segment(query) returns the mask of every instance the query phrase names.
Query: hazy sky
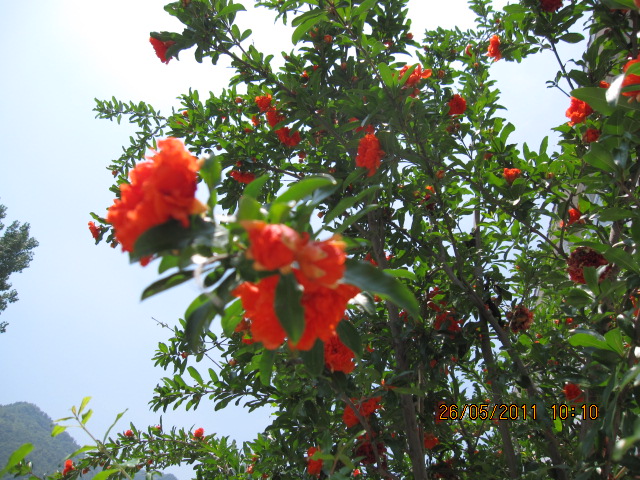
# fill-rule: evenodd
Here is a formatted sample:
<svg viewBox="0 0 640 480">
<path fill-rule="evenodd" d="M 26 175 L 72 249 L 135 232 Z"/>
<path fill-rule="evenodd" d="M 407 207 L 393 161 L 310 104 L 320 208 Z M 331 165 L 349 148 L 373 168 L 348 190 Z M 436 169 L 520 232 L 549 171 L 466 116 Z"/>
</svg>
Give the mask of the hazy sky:
<svg viewBox="0 0 640 480">
<path fill-rule="evenodd" d="M 127 256 L 104 245 L 96 247 L 87 228 L 90 210 L 102 215 L 113 199 L 108 189 L 114 179 L 105 167 L 118 156 L 134 128 L 94 118 L 94 98 L 146 101 L 168 114 L 179 103 L 174 98 L 191 87 L 204 93 L 219 92 L 232 72 L 223 66 L 198 65 L 188 51 L 166 65 L 158 61 L 148 40 L 150 31 L 182 30 L 179 22 L 163 11 L 164 2 L 156 0 L 112 0 L 108 2 L 86 0 L 28 1 L 0 0 L 0 42 L 3 52 L 3 73 L 0 77 L 0 136 L 4 149 L 0 155 L 0 202 L 7 207 L 7 225 L 14 220 L 31 223 L 31 233 L 40 243 L 30 268 L 10 279 L 21 298 L 0 316 L 0 320 L 10 322 L 7 333 L 0 335 L 0 405 L 24 400 L 35 404 L 55 419 L 68 415 L 70 407 L 91 395 L 94 414 L 89 427 L 100 437 L 118 412 L 129 409 L 114 431 L 125 431 L 130 421 L 141 427 L 158 422 L 159 414 L 149 412 L 147 404 L 164 371 L 154 368 L 151 360 L 158 342 L 167 340 L 172 333 L 157 326 L 152 317 L 173 326 L 199 291 L 192 283 L 140 303 L 141 290 L 157 278 L 156 264 L 145 268 L 129 265 Z M 535 150 L 550 128 L 563 122 L 568 100 L 558 92 L 547 91 L 544 83 L 557 69 L 551 54 L 533 58 L 520 65 L 501 61 L 495 65 L 494 76 L 500 80 L 505 116 L 519 127 L 515 139 L 528 142 Z M 250 440 L 269 423 L 268 412 L 248 413 L 240 408 L 216 412 L 204 401 L 196 412 L 179 411 L 164 414 L 164 426 L 204 427 L 206 433 L 229 435 L 239 441 Z M 418 40 L 425 27 L 472 27 L 472 17 L 463 1 L 410 0 L 412 31 Z M 253 28 L 256 48 L 275 53 L 291 49 L 289 29 L 274 29 L 271 13 L 262 9 L 237 15 L 241 26 Z M 80 445 L 88 441 L 84 434 L 71 430 Z M 189 470 L 168 469 L 184 480 Z M 250 11 L 253 1 L 241 1 Z"/>
</svg>

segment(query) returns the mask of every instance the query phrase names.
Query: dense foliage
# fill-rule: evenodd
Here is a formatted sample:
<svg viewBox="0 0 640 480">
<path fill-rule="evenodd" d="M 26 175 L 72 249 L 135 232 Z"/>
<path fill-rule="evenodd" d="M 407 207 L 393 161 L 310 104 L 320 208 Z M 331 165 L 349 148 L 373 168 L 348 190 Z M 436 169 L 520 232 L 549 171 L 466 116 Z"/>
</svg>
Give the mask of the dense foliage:
<svg viewBox="0 0 640 480">
<path fill-rule="evenodd" d="M 292 26 L 293 50 L 283 54 L 283 66 L 277 70 L 234 21 L 244 7 L 226 0 L 180 0 L 164 8 L 186 26 L 182 32 L 153 32 L 151 42 L 160 60 L 168 64 L 191 48 L 197 60 L 228 58 L 235 72 L 228 89 L 203 98 L 194 90 L 180 96 L 181 106 L 167 117 L 144 104 L 98 101 L 98 117 L 116 120 L 127 114 L 141 129 L 123 155 L 108 167 L 116 178 L 114 204 L 90 226 L 96 241 L 116 242 L 144 265 L 155 260 L 163 277 L 144 291 L 143 299 L 194 278 L 202 288 L 170 340 L 160 343 L 154 362 L 172 373 L 156 387 L 152 408 L 196 408 L 210 400 L 220 410 L 233 400 L 252 409 L 271 404 L 277 416 L 265 432 L 241 448 L 203 431 L 132 429 L 90 451 L 82 466 L 109 464 L 103 475 L 128 475 L 147 461 L 160 468 L 175 463 L 194 463 L 197 478 L 391 478 L 502 479 L 506 478 L 615 479 L 640 476 L 637 443 L 640 439 L 640 324 L 637 297 L 640 285 L 639 118 L 638 5 L 632 0 L 522 0 L 496 12 L 488 0 L 470 0 L 477 28 L 412 32 L 404 0 L 264 0 L 258 3 Z M 500 117 L 499 91 L 488 73 L 494 61 L 518 61 L 546 49 L 558 59 L 558 72 L 549 72 L 549 85 L 567 93 L 567 123 L 557 126 L 560 145 L 518 148 L 508 139 L 515 127 Z M 561 60 L 556 45 L 585 39 L 576 29 L 585 22 L 590 40 L 582 58 Z M 212 350 L 218 350 L 227 362 L 207 364 Z M 223 337 L 208 330 L 213 319 L 222 323 Z M 73 416 L 84 425 L 86 401 Z M 206 205 L 195 198 L 196 189 L 208 191 Z M 158 147 L 149 161 L 142 161 L 149 146 Z M 68 478 L 79 476 L 79 468 L 64 470 Z"/>
</svg>

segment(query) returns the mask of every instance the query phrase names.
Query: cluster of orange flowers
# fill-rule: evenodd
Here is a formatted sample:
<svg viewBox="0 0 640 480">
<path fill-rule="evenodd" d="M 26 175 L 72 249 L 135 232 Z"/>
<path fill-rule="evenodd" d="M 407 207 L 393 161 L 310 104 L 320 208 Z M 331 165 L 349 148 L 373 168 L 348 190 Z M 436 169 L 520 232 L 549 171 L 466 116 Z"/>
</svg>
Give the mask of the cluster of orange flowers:
<svg viewBox="0 0 640 480">
<path fill-rule="evenodd" d="M 340 371 L 346 374 L 351 373 L 355 367 L 353 351 L 343 344 L 338 335 L 334 334 L 324 343 L 324 360 L 327 367 L 331 372 Z"/>
<path fill-rule="evenodd" d="M 513 184 L 513 183 L 521 174 L 522 173 L 520 169 L 516 168 L 504 168 L 503 172 L 503 176 L 509 185 Z"/>
<path fill-rule="evenodd" d="M 357 287 L 339 282 L 344 275 L 346 255 L 344 243 L 338 235 L 323 241 L 309 241 L 308 236 L 300 234 L 286 225 L 276 224 L 267 224 L 261 221 L 246 221 L 242 223 L 248 233 L 250 244 L 245 256 L 254 261 L 254 269 L 261 271 L 272 271 L 277 270 L 283 273 L 293 272 L 297 281 L 303 288 L 301 303 L 304 310 L 305 327 L 302 336 L 296 344 L 290 343 L 291 347 L 301 350 L 310 350 L 318 339 L 328 342 L 335 333 L 336 326 L 342 320 L 347 302 L 360 292 Z M 281 325 L 274 308 L 276 289 L 281 276 L 277 273 L 262 279 L 258 283 L 245 282 L 236 288 L 233 294 L 241 299 L 245 312 L 245 317 L 250 320 L 250 328 L 253 339 L 262 342 L 266 349 L 276 349 L 284 343 L 287 334 Z"/>
<path fill-rule="evenodd" d="M 466 100 L 458 94 L 454 94 L 452 98 L 448 101 L 449 110 L 448 114 L 453 116 L 454 115 L 459 115 L 463 114 L 466 110 L 467 106 L 466 104 Z"/>
<path fill-rule="evenodd" d="M 627 74 L 624 79 L 622 84 L 622 88 L 629 86 L 634 85 L 640 84 L 640 76 L 635 74 Z M 622 95 L 630 97 L 629 102 L 634 101 L 632 100 L 640 101 L 640 90 L 635 90 L 622 92 Z M 629 68 L 634 64 L 640 62 L 640 55 L 635 59 L 633 59 L 627 62 L 622 70 L 626 73 Z"/>
<path fill-rule="evenodd" d="M 129 173 L 130 183 L 121 185 L 121 199 L 116 199 L 108 211 L 107 220 L 114 228 L 117 241 L 121 244 L 124 251 L 132 252 L 136 241 L 140 235 L 150 228 L 164 223 L 171 219 L 179 220 L 184 228 L 189 227 L 189 216 L 205 212 L 207 207 L 195 198 L 197 175 L 199 164 L 198 160 L 188 152 L 180 141 L 174 138 L 158 141 L 159 151 L 147 162 L 140 163 Z"/>
<path fill-rule="evenodd" d="M 488 57 L 493 58 L 495 62 L 501 59 L 502 57 L 500 49 L 500 39 L 498 35 L 493 35 L 490 40 L 490 42 L 487 53 Z"/>
<path fill-rule="evenodd" d="M 570 120 L 568 123 L 569 126 L 574 126 L 575 124 L 582 123 L 587 119 L 585 118 L 594 112 L 590 105 L 585 102 L 574 97 L 571 97 L 571 101 L 570 105 L 565 114 Z"/>
<path fill-rule="evenodd" d="M 279 123 L 287 119 L 275 108 L 277 107 L 271 105 L 272 99 L 272 95 L 266 95 L 264 96 L 256 96 L 255 101 L 261 113 L 266 113 L 267 121 L 270 127 L 274 127 Z M 282 127 L 275 131 L 276 134 L 281 143 L 289 147 L 293 147 L 299 144 L 301 140 L 300 132 L 296 131 L 292 133 L 289 127 Z"/>
</svg>

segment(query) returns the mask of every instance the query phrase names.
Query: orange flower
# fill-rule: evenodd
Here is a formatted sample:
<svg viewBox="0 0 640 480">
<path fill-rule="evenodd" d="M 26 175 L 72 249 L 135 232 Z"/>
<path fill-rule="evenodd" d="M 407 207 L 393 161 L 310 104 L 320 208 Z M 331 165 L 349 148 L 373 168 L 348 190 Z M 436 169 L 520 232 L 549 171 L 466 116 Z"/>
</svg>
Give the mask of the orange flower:
<svg viewBox="0 0 640 480">
<path fill-rule="evenodd" d="M 304 288 L 301 303 L 304 309 L 305 328 L 301 337 L 297 344 L 291 344 L 290 346 L 299 350 L 310 350 L 318 339 L 326 342 L 334 335 L 337 324 L 342 320 L 348 301 L 360 292 L 359 288 L 348 284 L 339 284 L 334 289 L 309 281 L 299 270 L 294 270 L 297 280 Z"/>
<path fill-rule="evenodd" d="M 203 213 L 208 208 L 195 198 L 198 164 L 198 160 L 189 153 L 180 141 L 174 138 L 158 141 L 159 150 L 151 159 L 152 161 L 139 163 L 130 173 L 130 184 L 121 185 L 121 199 L 116 199 L 108 211 L 107 220 L 114 228 L 117 241 L 122 244 L 124 251 L 132 252 L 136 241 L 140 235 L 150 228 L 164 223 L 171 219 L 179 220 L 184 228 L 189 227 L 189 215 Z"/>
<path fill-rule="evenodd" d="M 331 372 L 340 371 L 346 374 L 350 373 L 354 370 L 355 366 L 353 361 L 354 357 L 354 353 L 345 345 L 342 342 L 337 334 L 333 334 L 324 345 L 324 354 L 325 364 Z"/>
<path fill-rule="evenodd" d="M 270 94 L 263 96 L 257 96 L 255 97 L 255 101 L 260 111 L 260 112 L 264 112 L 268 110 L 271 104 L 272 98 L 272 97 Z"/>
<path fill-rule="evenodd" d="M 256 284 L 249 282 L 245 282 L 240 285 L 232 292 L 233 296 L 239 297 L 245 310 L 245 317 L 251 320 L 250 329 L 254 340 L 262 342 L 265 348 L 271 350 L 279 348 L 284 342 L 286 334 L 279 321 L 274 309 L 275 297 L 275 291 L 280 278 L 279 275 L 272 275 L 261 280 Z"/>
<path fill-rule="evenodd" d="M 458 94 L 454 94 L 450 101 L 448 102 L 449 110 L 448 115 L 458 115 L 463 114 L 466 110 L 466 100 Z"/>
<path fill-rule="evenodd" d="M 382 407 L 379 404 L 381 397 L 377 396 L 361 402 L 355 405 L 360 415 L 366 419 L 373 413 Z M 343 421 L 348 428 L 357 425 L 359 421 L 353 409 L 347 405 L 343 413 Z M 356 399 L 351 399 L 354 404 Z"/>
<path fill-rule="evenodd" d="M 204 434 L 204 430 L 203 428 L 199 428 L 194 431 L 194 439 L 199 439 L 203 438 Z"/>
<path fill-rule="evenodd" d="M 96 226 L 95 222 L 91 222 L 88 222 L 88 226 L 93 237 L 93 238 L 97 240 L 100 234 L 101 229 L 100 228 Z"/>
<path fill-rule="evenodd" d="M 309 242 L 298 252 L 296 257 L 302 273 L 308 279 L 318 283 L 332 288 L 342 278 L 344 273 L 346 256 L 345 251 L 346 244 L 342 241 L 340 235 L 335 235 L 330 239 L 317 242 Z"/>
<path fill-rule="evenodd" d="M 502 57 L 500 49 L 500 39 L 498 35 L 493 35 L 490 40 L 490 44 L 488 48 L 488 52 L 487 54 L 489 58 L 494 58 L 494 62 L 499 61 Z"/>
<path fill-rule="evenodd" d="M 157 56 L 163 63 L 168 64 L 171 58 L 166 58 L 166 54 L 169 47 L 175 44 L 175 41 L 166 41 L 164 42 L 160 40 L 150 36 L 149 40 L 153 47 Z"/>
<path fill-rule="evenodd" d="M 515 180 L 521 175 L 521 170 L 516 168 L 504 168 L 503 172 L 503 176 L 509 185 L 512 185 Z"/>
<path fill-rule="evenodd" d="M 574 97 L 571 97 L 571 101 L 570 106 L 567 110 L 565 114 L 570 120 L 568 123 L 569 126 L 573 126 L 578 123 L 583 123 L 586 119 L 593 111 L 591 107 L 585 102 Z"/>
<path fill-rule="evenodd" d="M 285 116 L 280 113 L 279 113 L 275 107 L 269 107 L 266 112 L 267 122 L 271 128 L 272 127 L 285 120 Z"/>
<path fill-rule="evenodd" d="M 268 224 L 262 221 L 255 220 L 241 222 L 243 227 L 247 230 L 250 242 L 250 246 L 246 253 L 247 258 L 254 260 L 254 268 L 257 270 L 274 270 L 289 267 L 294 260 L 295 254 L 302 245 L 303 241 L 299 233 L 287 226 L 282 224 Z"/>
<path fill-rule="evenodd" d="M 424 436 L 424 445 L 425 449 L 431 450 L 437 445 L 440 443 L 438 437 L 436 436 L 432 433 L 425 433 Z"/>
<path fill-rule="evenodd" d="M 640 75 L 632 74 L 627 74 L 624 79 L 622 84 L 622 88 L 629 86 L 634 85 L 640 84 Z M 635 98 L 638 101 L 640 101 L 640 88 L 639 90 L 623 91 L 622 95 Z M 640 62 L 640 55 L 635 59 L 631 60 L 627 62 L 623 68 L 623 71 L 626 73 L 629 68 L 636 63 Z M 630 101 L 634 101 L 631 98 Z"/>
<path fill-rule="evenodd" d="M 65 465 L 63 470 L 62 475 L 65 476 L 70 472 L 74 470 L 75 470 L 75 468 L 71 459 L 69 459 L 65 461 Z"/>
<path fill-rule="evenodd" d="M 313 460 L 312 458 L 314 454 L 321 450 L 317 447 L 310 447 L 307 452 L 307 470 L 309 475 L 313 475 L 317 476 L 321 473 L 323 465 L 323 460 Z"/>
<path fill-rule="evenodd" d="M 234 170 L 233 170 L 229 172 L 229 176 L 230 176 L 235 180 L 240 183 L 248 184 L 255 180 L 255 175 L 251 173 L 247 172 L 242 172 Z"/>
<path fill-rule="evenodd" d="M 432 69 L 426 69 L 423 71 L 421 65 L 417 65 L 413 72 L 409 76 L 404 84 L 404 88 L 413 87 L 420 82 L 420 80 L 428 78 L 432 75 Z M 406 65 L 399 71 L 399 78 L 403 80 L 405 73 L 409 70 L 410 66 Z"/>
<path fill-rule="evenodd" d="M 368 175 L 369 177 L 373 175 L 379 167 L 381 162 L 381 158 L 385 155 L 384 151 L 380 149 L 380 143 L 378 138 L 372 133 L 368 133 L 360 140 L 356 160 L 356 166 L 360 167 L 364 167 L 369 170 Z"/>
<path fill-rule="evenodd" d="M 289 147 L 294 147 L 300 143 L 301 137 L 299 131 L 292 132 L 291 134 L 291 130 L 287 127 L 283 127 L 275 131 L 280 142 Z"/>
</svg>

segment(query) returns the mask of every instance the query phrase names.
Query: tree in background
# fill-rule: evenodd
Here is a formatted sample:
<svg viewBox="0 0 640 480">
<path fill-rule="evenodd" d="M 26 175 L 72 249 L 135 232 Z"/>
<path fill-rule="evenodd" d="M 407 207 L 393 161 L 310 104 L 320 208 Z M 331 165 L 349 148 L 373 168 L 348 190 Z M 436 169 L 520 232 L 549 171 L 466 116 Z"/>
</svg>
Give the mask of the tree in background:
<svg viewBox="0 0 640 480">
<path fill-rule="evenodd" d="M 129 147 L 108 168 L 118 180 L 112 188 L 117 197 L 105 216 L 95 214 L 89 228 L 97 241 L 118 242 L 134 261 L 157 263 L 163 277 L 143 291 L 143 299 L 192 279 L 202 288 L 169 340 L 159 344 L 154 363 L 172 372 L 156 387 L 151 408 L 197 408 L 208 399 L 218 411 L 233 401 L 254 409 L 269 404 L 276 416 L 266 431 L 241 447 L 199 429 L 132 428 L 83 450 L 88 457 L 61 472 L 67 478 L 78 478 L 83 468 L 104 466 L 103 476 L 128 476 L 142 467 L 192 463 L 198 479 L 271 478 L 617 479 L 640 476 L 640 365 L 640 251 L 640 135 L 639 6 L 632 0 L 522 0 L 496 12 L 488 0 L 470 0 L 477 28 L 412 32 L 404 0 L 264 0 L 257 3 L 291 24 L 294 50 L 284 53 L 281 68 L 249 42 L 252 33 L 234 22 L 243 5 L 224 0 L 180 0 L 164 7 L 185 25 L 183 32 L 152 32 L 151 42 L 160 60 L 173 66 L 178 54 L 193 47 L 197 61 L 228 59 L 235 71 L 228 90 L 203 98 L 194 90 L 180 96 L 181 106 L 166 117 L 142 102 L 98 101 L 98 117 L 119 120 L 126 115 L 141 128 Z M 542 51 L 550 51 L 558 62 L 558 72 L 549 72 L 549 85 L 566 93 L 567 122 L 555 127 L 561 141 L 551 149 L 547 137 L 538 148 L 508 142 L 515 127 L 499 117 L 499 91 L 488 74 L 495 61 L 515 61 Z M 586 21 L 590 40 L 581 59 L 562 60 L 556 45 L 585 40 L 573 26 Z M 85 426 L 91 412 L 84 401 L 71 417 Z M 213 320 L 222 322 L 222 337 L 208 329 Z M 9 470 L 24 468 L 17 454 Z"/>
<path fill-rule="evenodd" d="M 11 285 L 8 281 L 11 274 L 21 272 L 28 267 L 33 257 L 33 249 L 38 246 L 38 242 L 33 238 L 29 237 L 29 223 L 20 224 L 18 221 L 14 221 L 7 229 L 0 238 L 0 314 L 6 309 L 9 303 L 15 303 L 18 299 L 18 295 L 16 290 L 11 290 Z M 6 226 L 1 222 L 6 216 L 6 207 L 0 204 L 0 232 Z M 0 333 L 4 333 L 8 324 L 7 322 L 0 322 Z"/>
</svg>

